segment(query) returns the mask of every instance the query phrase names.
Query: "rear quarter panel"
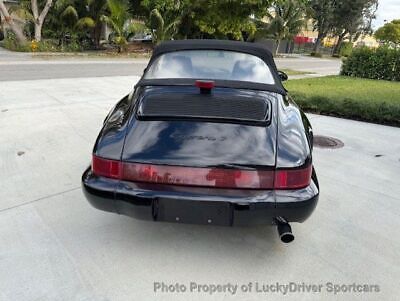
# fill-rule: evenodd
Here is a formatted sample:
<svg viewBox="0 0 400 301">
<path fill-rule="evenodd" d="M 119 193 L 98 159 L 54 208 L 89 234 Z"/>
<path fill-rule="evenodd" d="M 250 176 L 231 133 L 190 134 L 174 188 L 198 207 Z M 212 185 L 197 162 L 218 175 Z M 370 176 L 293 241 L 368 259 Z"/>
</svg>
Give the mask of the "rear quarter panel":
<svg viewBox="0 0 400 301">
<path fill-rule="evenodd" d="M 94 154 L 100 157 L 112 159 L 116 160 L 120 160 L 126 134 L 127 127 L 130 119 L 130 115 L 133 109 L 135 95 L 131 93 L 119 101 L 111 110 L 105 119 L 103 126 L 96 140 L 93 151 Z"/>
<path fill-rule="evenodd" d="M 288 96 L 283 96 L 278 94 L 277 111 L 277 125 L 278 129 L 277 142 L 277 168 L 289 168 L 300 167 L 310 163 L 312 159 L 312 131 L 311 126 L 306 116 L 292 99 Z"/>
</svg>

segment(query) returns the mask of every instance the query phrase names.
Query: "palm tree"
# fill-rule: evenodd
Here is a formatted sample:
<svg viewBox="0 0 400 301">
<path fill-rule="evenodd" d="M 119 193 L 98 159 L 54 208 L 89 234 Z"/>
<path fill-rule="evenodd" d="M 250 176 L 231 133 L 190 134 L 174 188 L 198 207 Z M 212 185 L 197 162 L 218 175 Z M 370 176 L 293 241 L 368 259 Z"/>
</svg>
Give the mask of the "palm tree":
<svg viewBox="0 0 400 301">
<path fill-rule="evenodd" d="M 89 29 L 96 48 L 99 48 L 100 44 L 100 40 L 102 28 L 102 16 L 105 15 L 107 7 L 107 0 L 85 0 L 85 12 L 84 16 L 79 19 L 77 23 L 77 27 L 81 29 Z"/>
<path fill-rule="evenodd" d="M 276 1 L 272 8 L 273 10 L 269 12 L 267 16 L 269 20 L 269 24 L 267 26 L 267 30 L 272 36 L 276 42 L 276 47 L 275 54 L 278 54 L 279 50 L 280 42 L 284 39 L 291 39 L 301 31 L 304 25 L 305 21 L 305 6 L 301 0 L 285 0 L 281 1 Z"/>
<path fill-rule="evenodd" d="M 181 22 L 181 17 L 174 17 L 168 18 L 167 13 L 163 16 L 158 9 L 153 9 L 150 14 L 149 24 L 153 32 L 153 42 L 157 44 L 162 41 L 172 39 L 177 33 L 179 25 Z"/>
<path fill-rule="evenodd" d="M 76 33 L 76 27 L 79 17 L 77 9 L 75 6 L 75 0 L 59 0 L 55 2 L 54 9 L 54 13 L 50 17 L 49 21 L 52 26 L 52 30 L 59 39 L 59 45 L 63 47 L 64 43 L 67 34 L 68 32 L 71 36 Z"/>
<path fill-rule="evenodd" d="M 118 52 L 121 52 L 123 48 L 127 43 L 127 37 L 129 33 L 125 30 L 125 26 L 130 17 L 128 10 L 128 6 L 127 2 L 120 0 L 107 0 L 108 7 L 110 14 L 109 16 L 105 15 L 102 16 L 101 20 L 108 24 L 113 30 L 115 34 L 114 42 L 118 45 Z"/>
</svg>

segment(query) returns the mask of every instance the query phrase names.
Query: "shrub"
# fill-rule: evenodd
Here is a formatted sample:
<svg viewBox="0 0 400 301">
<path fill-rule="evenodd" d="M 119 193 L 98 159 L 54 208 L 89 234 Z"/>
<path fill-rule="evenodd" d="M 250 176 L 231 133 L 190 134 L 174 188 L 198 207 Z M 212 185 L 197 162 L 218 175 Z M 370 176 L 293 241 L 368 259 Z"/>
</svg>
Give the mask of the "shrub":
<svg viewBox="0 0 400 301">
<path fill-rule="evenodd" d="M 341 74 L 349 76 L 394 81 L 400 81 L 400 50 L 387 48 L 388 47 L 380 47 L 376 49 L 371 49 L 363 46 L 362 48 L 354 49 L 349 57 L 344 60 L 342 67 Z"/>
<path fill-rule="evenodd" d="M 30 51 L 30 47 L 28 44 L 24 45 L 19 44 L 16 38 L 14 33 L 11 31 L 7 31 L 7 37 L 4 39 L 3 44 L 4 48 L 14 51 L 23 52 Z"/>
<path fill-rule="evenodd" d="M 74 39 L 70 41 L 70 42 L 63 46 L 61 50 L 63 51 L 70 52 L 79 52 L 84 50 L 85 49 L 84 45 L 82 45 L 76 40 Z"/>
<path fill-rule="evenodd" d="M 83 48 L 76 39 L 73 39 L 64 45 L 60 46 L 58 41 L 54 39 L 49 39 L 43 40 L 39 42 L 33 40 L 24 45 L 20 45 L 17 41 L 14 34 L 11 32 L 7 32 L 7 38 L 4 40 L 3 45 L 6 49 L 19 52 L 59 52 L 63 51 L 68 52 L 75 52 L 82 51 Z"/>
<path fill-rule="evenodd" d="M 39 42 L 35 42 L 37 43 L 37 50 L 35 51 L 42 52 L 55 52 L 60 51 L 57 41 L 53 40 L 43 40 Z"/>
<path fill-rule="evenodd" d="M 353 44 L 350 42 L 343 42 L 340 48 L 339 55 L 345 57 L 346 57 L 350 56 L 353 50 Z"/>
</svg>

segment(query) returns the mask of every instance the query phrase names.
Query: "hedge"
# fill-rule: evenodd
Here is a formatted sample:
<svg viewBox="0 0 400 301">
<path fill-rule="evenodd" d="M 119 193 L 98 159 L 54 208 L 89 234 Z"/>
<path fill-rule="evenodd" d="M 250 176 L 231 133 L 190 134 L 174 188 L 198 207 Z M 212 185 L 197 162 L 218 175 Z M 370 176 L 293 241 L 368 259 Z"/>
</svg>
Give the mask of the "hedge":
<svg viewBox="0 0 400 301">
<path fill-rule="evenodd" d="M 353 50 L 353 44 L 350 42 L 343 42 L 340 48 L 340 49 L 339 53 L 341 57 L 349 57 L 351 54 Z"/>
<path fill-rule="evenodd" d="M 374 49 L 364 47 L 362 48 L 354 49 L 347 59 L 344 59 L 341 72 L 342 75 L 365 78 L 374 79 L 394 81 L 400 81 L 400 49 L 392 49 L 385 47 L 381 47 Z"/>
</svg>

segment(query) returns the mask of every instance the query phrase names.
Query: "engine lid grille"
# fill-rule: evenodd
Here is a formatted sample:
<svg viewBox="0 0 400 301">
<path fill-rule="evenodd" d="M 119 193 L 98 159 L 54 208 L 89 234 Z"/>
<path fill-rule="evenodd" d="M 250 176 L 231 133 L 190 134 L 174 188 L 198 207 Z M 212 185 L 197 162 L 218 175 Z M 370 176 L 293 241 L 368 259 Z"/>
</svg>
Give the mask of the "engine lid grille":
<svg viewBox="0 0 400 301">
<path fill-rule="evenodd" d="M 208 95 L 200 94 L 181 94 L 160 94 L 150 95 L 144 98 L 139 106 L 138 113 L 139 118 L 156 120 L 171 119 L 202 119 L 213 120 L 222 122 L 265 123 L 269 121 L 270 109 L 270 102 L 263 98 L 249 97 L 226 95 L 216 95 L 212 94 Z"/>
</svg>

